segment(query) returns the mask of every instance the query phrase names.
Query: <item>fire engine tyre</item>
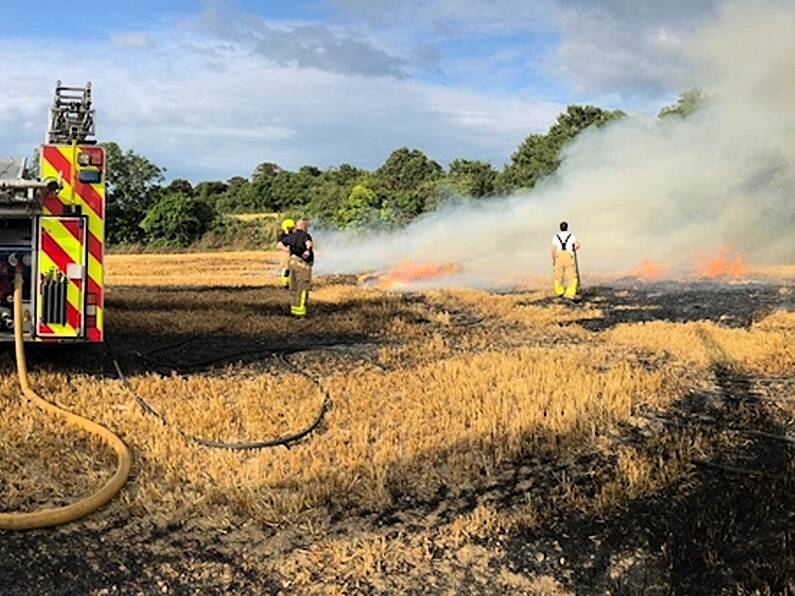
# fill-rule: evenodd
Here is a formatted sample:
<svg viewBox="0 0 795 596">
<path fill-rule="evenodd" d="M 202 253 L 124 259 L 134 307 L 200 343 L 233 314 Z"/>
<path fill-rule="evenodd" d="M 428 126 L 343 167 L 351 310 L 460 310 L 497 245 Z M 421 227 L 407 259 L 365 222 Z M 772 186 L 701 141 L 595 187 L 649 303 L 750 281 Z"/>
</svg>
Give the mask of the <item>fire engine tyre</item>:
<svg viewBox="0 0 795 596">
<path fill-rule="evenodd" d="M 114 450 L 117 456 L 117 468 L 114 474 L 101 489 L 85 498 L 66 506 L 43 509 L 37 511 L 21 513 L 0 513 L 0 530 L 25 530 L 62 525 L 81 518 L 99 509 L 117 494 L 125 484 L 129 476 L 131 465 L 131 457 L 128 448 L 118 436 L 99 424 L 67 411 L 44 400 L 32 389 L 29 383 L 25 357 L 22 324 L 23 320 L 21 278 L 18 274 L 15 281 L 14 304 L 14 321 L 16 357 L 19 382 L 23 396 L 46 413 L 51 414 L 97 437 Z"/>
</svg>

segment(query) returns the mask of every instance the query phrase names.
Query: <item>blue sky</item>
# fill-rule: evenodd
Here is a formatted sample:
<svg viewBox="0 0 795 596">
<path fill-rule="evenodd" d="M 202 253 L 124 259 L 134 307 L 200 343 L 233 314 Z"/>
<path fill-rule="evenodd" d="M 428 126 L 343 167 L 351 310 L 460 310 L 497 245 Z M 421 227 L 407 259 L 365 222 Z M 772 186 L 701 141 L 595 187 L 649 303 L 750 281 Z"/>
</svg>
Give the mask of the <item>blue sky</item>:
<svg viewBox="0 0 795 596">
<path fill-rule="evenodd" d="M 322 0 L 256 2 L 252 0 L 179 0 L 64 4 L 47 0 L 30 5 L 9 3 L 0 22 L 0 74 L 7 83 L 0 92 L 0 132 L 6 140 L 5 153 L 28 154 L 44 134 L 47 108 L 55 79 L 77 84 L 90 79 L 95 88 L 99 140 L 115 140 L 166 167 L 170 178 L 217 179 L 249 174 L 260 161 L 272 161 L 292 169 L 308 163 L 323 168 L 345 162 L 364 167 L 378 167 L 392 149 L 405 145 L 419 148 L 444 164 L 457 157 L 489 160 L 499 167 L 528 133 L 546 130 L 567 103 L 590 103 L 649 116 L 698 79 L 687 59 L 688 38 L 701 26 L 715 19 L 718 0 L 623 1 L 619 0 Z"/>
</svg>

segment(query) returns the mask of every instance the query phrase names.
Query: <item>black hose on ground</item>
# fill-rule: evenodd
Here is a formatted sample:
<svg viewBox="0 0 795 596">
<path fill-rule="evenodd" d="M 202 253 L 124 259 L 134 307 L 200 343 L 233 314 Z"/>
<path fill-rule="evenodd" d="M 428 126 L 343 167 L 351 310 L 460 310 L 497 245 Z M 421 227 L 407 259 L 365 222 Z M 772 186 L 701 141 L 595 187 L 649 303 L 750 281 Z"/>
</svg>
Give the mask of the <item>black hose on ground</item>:
<svg viewBox="0 0 795 596">
<path fill-rule="evenodd" d="M 198 334 L 194 334 L 182 339 L 177 342 L 172 344 L 168 344 L 151 349 L 146 352 L 148 356 L 165 351 L 172 350 L 187 344 L 199 338 L 201 336 Z"/>
<path fill-rule="evenodd" d="M 184 345 L 201 337 L 197 335 L 182 340 L 174 344 L 163 346 L 145 352 L 135 351 L 127 353 L 148 364 L 156 371 L 162 373 L 176 372 L 180 374 L 190 374 L 202 369 L 224 362 L 230 361 L 247 356 L 277 356 L 281 353 L 293 354 L 320 348 L 330 348 L 347 345 L 356 345 L 345 342 L 334 341 L 330 342 L 316 342 L 291 346 L 286 348 L 258 347 L 212 357 L 204 360 L 178 364 L 171 362 L 163 362 L 151 358 L 151 354 L 167 351 Z"/>
<path fill-rule="evenodd" d="M 260 349 L 259 354 L 267 353 L 274 354 L 282 364 L 293 372 L 307 379 L 317 387 L 322 398 L 321 405 L 316 416 L 308 426 L 294 433 L 284 436 L 271 439 L 249 442 L 232 442 L 218 441 L 192 435 L 177 427 L 176 430 L 188 441 L 207 448 L 237 451 L 247 451 L 278 447 L 289 447 L 297 443 L 311 434 L 321 425 L 331 404 L 330 395 L 317 379 L 302 370 L 289 361 L 289 355 L 308 350 L 306 348 L 292 348 L 266 352 Z M 110 343 L 106 340 L 105 344 L 112 361 L 118 377 L 123 386 L 127 389 L 145 413 L 156 418 L 165 426 L 173 426 L 164 415 L 154 408 L 135 391 L 123 371 Z M 245 354 L 227 355 L 224 359 L 246 355 L 251 352 Z M 156 351 L 161 351 L 167 348 L 161 348 Z M 191 340 L 181 342 L 186 343 Z"/>
</svg>

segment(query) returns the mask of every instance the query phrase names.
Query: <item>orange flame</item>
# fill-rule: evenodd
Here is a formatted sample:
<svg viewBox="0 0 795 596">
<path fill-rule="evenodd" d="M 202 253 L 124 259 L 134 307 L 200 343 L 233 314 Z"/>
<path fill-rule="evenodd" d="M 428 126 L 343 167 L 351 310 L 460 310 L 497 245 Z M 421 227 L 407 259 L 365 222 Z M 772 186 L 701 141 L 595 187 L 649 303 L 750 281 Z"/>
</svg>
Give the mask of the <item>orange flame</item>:
<svg viewBox="0 0 795 596">
<path fill-rule="evenodd" d="M 696 260 L 693 271 L 696 277 L 711 279 L 722 278 L 737 278 L 742 277 L 748 274 L 749 268 L 741 254 L 734 251 L 728 247 L 723 247 L 715 257 L 702 257 Z"/>
<path fill-rule="evenodd" d="M 404 262 L 393 268 L 380 278 L 387 283 L 394 283 L 399 282 L 406 283 L 424 280 L 451 275 L 461 271 L 461 266 L 457 263 L 429 263 L 417 264 L 413 262 Z"/>
<path fill-rule="evenodd" d="M 668 264 L 653 261 L 649 259 L 644 259 L 635 270 L 634 270 L 629 274 L 632 276 L 648 282 L 658 280 L 667 275 L 671 268 Z"/>
<path fill-rule="evenodd" d="M 447 263 L 424 263 L 404 262 L 390 270 L 365 274 L 359 277 L 359 282 L 368 285 L 376 285 L 382 287 L 388 287 L 397 284 L 403 284 L 452 275 L 463 270 L 460 264 L 451 262 Z"/>
</svg>

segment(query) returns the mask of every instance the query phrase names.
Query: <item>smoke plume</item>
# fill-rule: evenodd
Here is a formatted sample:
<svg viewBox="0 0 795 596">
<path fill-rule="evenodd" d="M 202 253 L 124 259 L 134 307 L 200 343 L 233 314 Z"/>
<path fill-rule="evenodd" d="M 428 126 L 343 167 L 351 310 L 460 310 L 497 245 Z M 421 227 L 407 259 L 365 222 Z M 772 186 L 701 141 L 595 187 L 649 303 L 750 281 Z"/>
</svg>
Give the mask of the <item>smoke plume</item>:
<svg viewBox="0 0 795 596">
<path fill-rule="evenodd" d="M 795 5 L 781 1 L 727 3 L 717 21 L 688 40 L 686 50 L 694 82 L 711 98 L 703 108 L 686 118 L 667 118 L 648 122 L 627 118 L 598 129 L 588 129 L 567 147 L 560 170 L 530 192 L 501 199 L 487 199 L 425 215 L 400 232 L 357 238 L 343 235 L 319 238 L 318 272 L 349 273 L 387 269 L 403 262 L 458 262 L 463 270 L 448 282 L 457 285 L 484 285 L 526 277 L 528 273 L 549 271 L 549 247 L 558 222 L 566 219 L 583 244 L 581 262 L 587 272 L 617 273 L 630 271 L 646 259 L 667 263 L 675 271 L 691 266 L 693 260 L 727 246 L 742 253 L 749 262 L 768 263 L 790 260 L 795 256 L 795 80 Z"/>
</svg>

